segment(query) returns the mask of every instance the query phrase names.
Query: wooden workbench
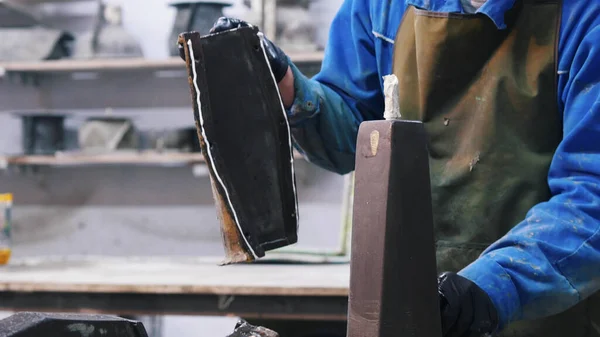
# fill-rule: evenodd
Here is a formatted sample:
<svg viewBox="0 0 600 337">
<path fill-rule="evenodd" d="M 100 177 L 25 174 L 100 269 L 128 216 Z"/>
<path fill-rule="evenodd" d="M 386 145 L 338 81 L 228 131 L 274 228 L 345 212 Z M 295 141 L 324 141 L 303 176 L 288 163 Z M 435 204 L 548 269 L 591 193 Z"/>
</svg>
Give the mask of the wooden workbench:
<svg viewBox="0 0 600 337">
<path fill-rule="evenodd" d="M 161 315 L 227 315 L 252 318 L 326 320 L 346 320 L 349 277 L 349 265 L 345 263 L 333 263 L 329 261 L 316 261 L 298 264 L 275 262 L 257 264 L 218 266 L 219 259 L 160 258 L 45 258 L 13 260 L 9 266 L 0 267 L 0 311 L 60 311 Z"/>
</svg>

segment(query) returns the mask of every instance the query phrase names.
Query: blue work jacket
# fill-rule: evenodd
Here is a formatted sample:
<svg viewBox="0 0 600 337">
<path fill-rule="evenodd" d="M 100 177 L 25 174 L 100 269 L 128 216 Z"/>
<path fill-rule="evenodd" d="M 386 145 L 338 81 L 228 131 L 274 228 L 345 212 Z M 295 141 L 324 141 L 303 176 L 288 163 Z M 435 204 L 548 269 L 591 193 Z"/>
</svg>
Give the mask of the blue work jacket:
<svg viewBox="0 0 600 337">
<path fill-rule="evenodd" d="M 517 320 L 540 318 L 564 311 L 600 289 L 600 0 L 564 0 L 558 54 L 558 102 L 563 123 L 563 139 L 554 156 L 548 175 L 552 198 L 533 207 L 525 219 L 501 239 L 488 248 L 479 259 L 460 272 L 484 289 L 491 297 L 499 312 L 502 326 Z M 382 119 L 384 109 L 383 76 L 391 73 L 395 35 L 406 7 L 410 5 L 433 11 L 464 13 L 459 0 L 346 0 L 333 21 L 321 71 L 312 80 L 305 77 L 292 65 L 295 81 L 295 100 L 288 112 L 296 146 L 312 163 L 341 174 L 354 170 L 356 138 L 359 124 L 366 120 Z M 514 0 L 489 0 L 477 11 L 488 16 L 499 29 L 505 29 L 504 13 L 514 5 Z"/>
</svg>

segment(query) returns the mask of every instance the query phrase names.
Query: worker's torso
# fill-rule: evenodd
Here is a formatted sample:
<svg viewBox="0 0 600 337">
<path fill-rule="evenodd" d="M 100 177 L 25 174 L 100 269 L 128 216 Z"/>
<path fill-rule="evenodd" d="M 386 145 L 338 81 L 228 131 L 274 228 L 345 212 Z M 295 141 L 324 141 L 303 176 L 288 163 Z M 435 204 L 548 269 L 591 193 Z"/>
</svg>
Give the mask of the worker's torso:
<svg viewBox="0 0 600 337">
<path fill-rule="evenodd" d="M 477 14 L 449 13 L 408 6 L 395 36 L 392 63 L 393 72 L 399 79 L 400 110 L 403 119 L 423 121 L 429 137 L 432 192 L 439 271 L 458 271 L 477 258 L 483 250 L 525 219 L 528 212 L 534 205 L 548 200 L 551 196 L 547 182 L 548 170 L 555 151 L 562 138 L 562 126 L 557 94 L 557 49 L 562 7 L 557 1 L 518 1 L 503 19 L 507 29 L 501 29 L 487 16 Z M 558 316 L 543 320 L 516 323 L 509 326 L 502 336 L 569 337 L 600 336 L 593 319 L 600 320 L 591 316 L 591 299 Z M 482 3 L 472 0 L 473 11 Z"/>
<path fill-rule="evenodd" d="M 487 247 L 524 219 L 528 210 L 538 203 L 549 199 L 550 193 L 547 183 L 548 170 L 555 151 L 562 138 L 562 126 L 556 95 L 556 70 L 555 55 L 560 7 L 556 4 L 545 4 L 517 6 L 507 15 L 507 30 L 498 30 L 492 21 L 481 15 L 447 14 L 417 9 L 413 7 L 408 8 L 396 37 L 393 71 L 399 79 L 400 111 L 404 119 L 424 121 L 430 140 L 429 146 L 436 231 L 440 253 L 438 257 L 444 270 L 458 270 L 474 259 Z"/>
</svg>

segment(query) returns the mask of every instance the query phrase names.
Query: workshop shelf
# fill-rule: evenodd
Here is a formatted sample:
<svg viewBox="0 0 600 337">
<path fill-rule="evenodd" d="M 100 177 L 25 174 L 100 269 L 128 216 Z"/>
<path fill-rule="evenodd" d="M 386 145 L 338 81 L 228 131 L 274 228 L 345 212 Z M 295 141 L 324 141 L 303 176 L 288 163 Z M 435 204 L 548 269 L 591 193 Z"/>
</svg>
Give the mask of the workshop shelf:
<svg viewBox="0 0 600 337">
<path fill-rule="evenodd" d="M 149 151 L 143 151 L 139 152 L 120 152 L 100 154 L 90 154 L 75 152 L 60 152 L 55 155 L 31 155 L 9 156 L 0 156 L 0 167 L 6 167 L 14 165 L 31 166 L 42 166 L 65 167 L 79 166 L 102 165 L 138 165 L 181 166 L 201 164 L 205 164 L 204 156 L 200 153 L 167 152 Z M 294 157 L 298 160 L 304 157 L 295 151 Z"/>
<path fill-rule="evenodd" d="M 157 60 L 134 58 L 78 60 L 67 59 L 37 62 L 16 62 L 0 63 L 0 111 L 33 110 L 67 110 L 72 111 L 98 109 L 141 109 L 164 108 L 168 109 L 181 108 L 192 109 L 185 62 L 176 56 L 167 59 Z M 302 72 L 309 76 L 316 74 L 320 69 L 323 56 L 323 52 L 309 52 L 305 53 L 290 53 L 290 57 Z"/>
<path fill-rule="evenodd" d="M 144 164 L 147 165 L 162 165 L 164 164 L 181 165 L 205 163 L 201 153 L 170 153 L 148 152 L 137 152 L 135 153 L 113 153 L 101 154 L 59 153 L 55 155 L 35 155 L 13 156 L 7 156 L 0 160 L 9 165 L 54 166 L 69 166 L 92 165 L 128 165 Z"/>
<path fill-rule="evenodd" d="M 16 72 L 23 73 L 45 73 L 68 72 L 102 72 L 106 71 L 167 70 L 185 69 L 185 63 L 180 57 L 171 57 L 165 59 L 157 60 L 142 58 L 91 59 L 87 60 L 79 60 L 67 59 L 33 62 L 0 62 L 0 73 Z M 302 64 L 307 63 L 320 63 L 323 58 L 323 52 L 297 52 L 288 54 L 293 62 Z"/>
</svg>

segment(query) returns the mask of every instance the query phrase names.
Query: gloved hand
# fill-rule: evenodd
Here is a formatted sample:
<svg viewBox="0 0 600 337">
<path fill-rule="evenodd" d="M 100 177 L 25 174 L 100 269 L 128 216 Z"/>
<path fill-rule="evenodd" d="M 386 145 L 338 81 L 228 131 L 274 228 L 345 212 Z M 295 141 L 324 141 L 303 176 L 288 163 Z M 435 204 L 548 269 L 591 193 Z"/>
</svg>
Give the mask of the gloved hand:
<svg viewBox="0 0 600 337">
<path fill-rule="evenodd" d="M 270 40 L 263 36 L 263 44 L 273 73 L 278 84 L 284 77 L 289 67 L 288 59 L 285 53 L 272 42 Z M 216 22 L 210 32 L 212 34 L 236 28 L 252 26 L 248 23 L 238 19 L 225 17 L 221 17 Z"/>
<path fill-rule="evenodd" d="M 277 83 L 279 83 L 285 76 L 289 67 L 288 59 L 285 53 L 272 42 L 270 40 L 263 36 L 263 44 L 273 73 Z M 248 27 L 253 26 L 246 22 L 238 19 L 225 17 L 220 17 L 215 23 L 209 32 L 211 34 L 242 27 Z M 184 56 L 180 45 L 180 57 L 185 60 L 185 54 Z"/>
<path fill-rule="evenodd" d="M 439 276 L 438 281 L 438 290 L 440 301 L 443 337 L 479 337 L 494 334 L 498 327 L 498 316 L 496 308 L 487 294 L 473 282 L 455 273 L 448 272 Z"/>
</svg>

